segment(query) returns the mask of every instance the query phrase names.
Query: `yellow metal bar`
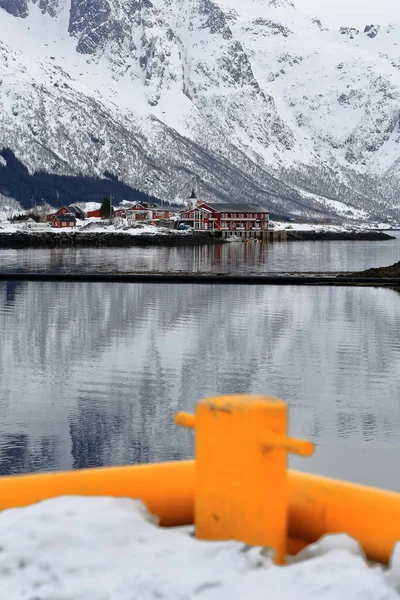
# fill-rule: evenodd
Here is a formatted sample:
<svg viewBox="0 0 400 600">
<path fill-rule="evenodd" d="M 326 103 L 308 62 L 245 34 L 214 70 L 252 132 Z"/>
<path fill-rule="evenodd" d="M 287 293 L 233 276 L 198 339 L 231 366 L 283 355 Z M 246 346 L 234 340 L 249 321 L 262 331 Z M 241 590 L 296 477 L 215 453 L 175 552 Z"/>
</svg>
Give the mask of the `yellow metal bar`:
<svg viewBox="0 0 400 600">
<path fill-rule="evenodd" d="M 294 471 L 289 471 L 289 535 L 313 542 L 328 533 L 345 532 L 359 541 L 368 559 L 388 563 L 396 542 L 400 540 L 400 494 L 375 488 Z"/>
<path fill-rule="evenodd" d="M 292 453 L 293 453 L 307 457 L 311 456 L 314 452 L 315 447 L 313 443 L 309 441 L 290 438 L 286 435 L 279 434 L 271 431 L 266 434 L 264 433 L 262 445 L 266 451 L 270 448 L 280 448 Z"/>
<path fill-rule="evenodd" d="M 45 499 L 66 495 L 103 496 L 126 497 L 140 499 L 145 503 L 151 513 L 159 517 L 161 526 L 175 526 L 193 523 L 193 502 L 195 469 L 193 461 L 177 461 L 168 463 L 118 467 L 88 469 L 76 471 L 0 477 L 0 511 L 8 508 L 27 506 Z"/>
<path fill-rule="evenodd" d="M 180 426 L 193 429 L 195 426 L 195 416 L 191 414 L 183 412 L 179 412 L 175 417 L 175 423 Z"/>
<path fill-rule="evenodd" d="M 288 438 L 287 432 L 287 407 L 283 401 L 265 397 L 229 396 L 207 399 L 198 404 L 196 416 L 179 412 L 175 422 L 186 427 L 196 427 L 196 463 L 189 461 L 8 477 L 0 477 L 0 510 L 30 505 L 38 501 L 63 495 L 122 496 L 141 499 L 152 513 L 159 517 L 161 525 L 172 526 L 192 523 L 195 518 L 198 537 L 209 539 L 234 539 L 275 549 L 277 562 L 283 562 L 287 543 L 287 531 L 292 538 L 291 547 L 300 547 L 306 542 L 312 542 L 329 533 L 345 532 L 359 541 L 368 558 L 387 563 L 395 545 L 400 539 L 400 494 L 322 477 L 287 470 L 287 451 L 310 456 L 314 448 L 310 442 Z"/>
<path fill-rule="evenodd" d="M 195 461 L 177 461 L 169 463 L 122 467 L 99 468 L 76 471 L 0 477 L 0 510 L 26 506 L 45 499 L 65 495 L 107 496 L 139 498 L 146 504 L 151 512 L 159 517 L 161 526 L 176 526 L 194 524 Z M 298 549 L 306 543 L 315 541 L 325 534 L 345 532 L 358 540 L 369 559 L 388 563 L 395 544 L 400 540 L 400 494 L 379 489 L 289 470 L 288 475 L 289 497 L 289 538 L 299 538 L 301 542 L 290 542 L 289 549 Z"/>
</svg>

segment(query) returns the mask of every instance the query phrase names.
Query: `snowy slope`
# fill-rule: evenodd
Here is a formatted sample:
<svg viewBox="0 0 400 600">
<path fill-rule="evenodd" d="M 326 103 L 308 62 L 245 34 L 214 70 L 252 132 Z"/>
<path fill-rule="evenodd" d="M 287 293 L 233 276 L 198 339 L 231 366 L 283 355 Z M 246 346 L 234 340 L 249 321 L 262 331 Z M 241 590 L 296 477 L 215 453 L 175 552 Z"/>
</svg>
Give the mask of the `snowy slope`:
<svg viewBox="0 0 400 600">
<path fill-rule="evenodd" d="M 259 201 L 277 212 L 307 213 L 319 217 L 335 213 L 339 201 L 342 216 L 356 217 L 358 208 L 373 216 L 395 218 L 400 170 L 399 156 L 400 44 L 400 26 L 373 27 L 369 30 L 326 28 L 318 19 L 309 17 L 287 0 L 107 0 L 94 4 L 76 0 L 0 0 L 0 146 L 10 148 L 31 171 L 43 169 L 53 173 L 102 175 L 106 169 L 144 191 L 172 201 L 181 201 L 194 183 L 204 198 Z"/>
<path fill-rule="evenodd" d="M 6 221 L 11 217 L 17 214 L 23 210 L 19 203 L 13 199 L 5 196 L 0 193 L 0 222 Z"/>
</svg>

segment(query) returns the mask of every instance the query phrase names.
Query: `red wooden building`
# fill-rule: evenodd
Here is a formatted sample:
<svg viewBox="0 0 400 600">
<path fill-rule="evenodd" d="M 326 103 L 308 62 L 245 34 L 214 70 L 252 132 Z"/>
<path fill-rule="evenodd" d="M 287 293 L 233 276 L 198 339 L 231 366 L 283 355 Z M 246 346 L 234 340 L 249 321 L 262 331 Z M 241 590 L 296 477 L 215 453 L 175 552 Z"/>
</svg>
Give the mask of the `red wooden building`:
<svg viewBox="0 0 400 600">
<path fill-rule="evenodd" d="M 87 217 L 89 218 L 94 217 L 101 218 L 100 208 L 90 211 L 87 212 Z"/>
<path fill-rule="evenodd" d="M 51 215 L 51 227 L 56 228 L 72 228 L 76 227 L 76 220 L 75 216 L 71 214 L 60 215 L 54 214 L 56 215 Z"/>
<path fill-rule="evenodd" d="M 180 211 L 180 218 L 179 222 L 189 225 L 196 230 L 202 230 L 219 231 L 223 232 L 224 236 L 229 236 L 234 234 L 240 237 L 261 237 L 263 232 L 267 230 L 269 219 L 269 214 L 267 210 L 255 204 L 229 204 L 207 203 L 196 200 L 191 200 L 188 206 Z"/>
<path fill-rule="evenodd" d="M 87 215 L 83 210 L 78 207 L 70 205 L 72 206 L 63 206 L 54 213 L 47 216 L 46 220 L 52 223 L 53 217 L 58 216 L 64 216 L 71 215 L 79 219 L 85 219 Z"/>
</svg>

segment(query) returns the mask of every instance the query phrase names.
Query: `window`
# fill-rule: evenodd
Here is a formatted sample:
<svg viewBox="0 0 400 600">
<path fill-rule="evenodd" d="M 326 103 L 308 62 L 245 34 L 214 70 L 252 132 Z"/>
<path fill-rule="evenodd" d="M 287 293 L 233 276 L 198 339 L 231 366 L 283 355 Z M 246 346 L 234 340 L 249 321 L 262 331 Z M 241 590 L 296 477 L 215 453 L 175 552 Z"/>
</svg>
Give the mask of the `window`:
<svg viewBox="0 0 400 600">
<path fill-rule="evenodd" d="M 64 227 L 66 226 L 66 222 L 63 221 L 62 224 L 63 228 Z"/>
</svg>

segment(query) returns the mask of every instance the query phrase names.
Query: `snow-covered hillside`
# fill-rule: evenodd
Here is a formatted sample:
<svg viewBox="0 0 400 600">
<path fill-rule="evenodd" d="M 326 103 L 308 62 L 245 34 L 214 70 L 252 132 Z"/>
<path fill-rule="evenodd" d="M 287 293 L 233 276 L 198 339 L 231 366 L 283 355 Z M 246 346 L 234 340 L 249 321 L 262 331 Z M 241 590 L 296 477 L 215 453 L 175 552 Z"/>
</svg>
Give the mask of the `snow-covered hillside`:
<svg viewBox="0 0 400 600">
<path fill-rule="evenodd" d="M 322 217 L 334 214 L 340 205 L 340 217 L 357 218 L 359 208 L 375 218 L 396 219 L 400 173 L 400 44 L 400 25 L 365 24 L 359 29 L 344 21 L 342 28 L 329 29 L 317 18 L 308 16 L 288 0 L 102 0 L 96 4 L 77 0 L 0 0 L 0 147 L 10 148 L 31 172 L 43 169 L 53 173 L 101 176 L 107 170 L 133 186 L 170 201 L 181 201 L 195 184 L 202 198 L 249 200 L 269 206 L 271 211 Z"/>
<path fill-rule="evenodd" d="M 13 198 L 9 198 L 5 196 L 0 193 L 0 222 L 5 221 L 22 211 L 22 208 L 19 203 L 14 200 Z M 1 161 L 0 164 L 1 166 Z"/>
</svg>

